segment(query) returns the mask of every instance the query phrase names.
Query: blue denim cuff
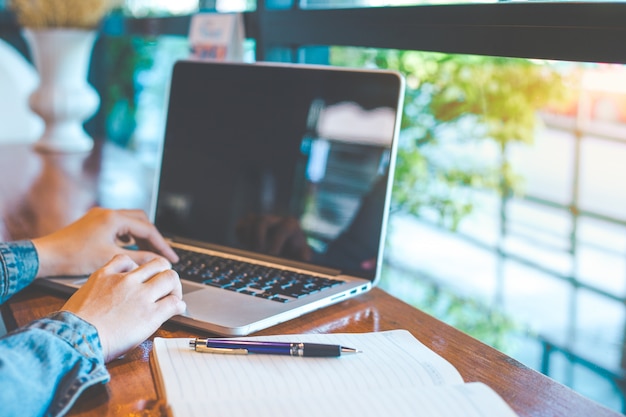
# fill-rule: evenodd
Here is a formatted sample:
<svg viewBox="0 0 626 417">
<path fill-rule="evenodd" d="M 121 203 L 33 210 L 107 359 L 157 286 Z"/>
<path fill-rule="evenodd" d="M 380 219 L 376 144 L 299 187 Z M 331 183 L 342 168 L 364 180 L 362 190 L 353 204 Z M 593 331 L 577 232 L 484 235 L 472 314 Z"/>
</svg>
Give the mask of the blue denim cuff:
<svg viewBox="0 0 626 417">
<path fill-rule="evenodd" d="M 69 344 L 80 354 L 96 364 L 104 364 L 104 358 L 101 343 L 96 328 L 92 325 L 74 314 L 66 311 L 60 311 L 51 314 L 44 318 L 31 323 L 26 327 L 31 328 L 38 328 L 49 332 L 64 340 Z"/>
<path fill-rule="evenodd" d="M 39 268 L 39 259 L 35 247 L 31 241 L 18 241 L 7 243 L 0 242 L 0 304 L 31 283 L 35 278 Z"/>
<path fill-rule="evenodd" d="M 110 377 L 106 368 L 101 343 L 96 329 L 92 325 L 70 312 L 60 311 L 29 324 L 26 328 L 33 329 L 39 329 L 52 334 L 66 342 L 78 354 L 77 365 L 72 367 L 68 375 L 61 380 L 48 411 L 50 415 L 63 415 L 69 410 L 79 396 L 88 388 L 98 383 L 108 382 Z"/>
</svg>

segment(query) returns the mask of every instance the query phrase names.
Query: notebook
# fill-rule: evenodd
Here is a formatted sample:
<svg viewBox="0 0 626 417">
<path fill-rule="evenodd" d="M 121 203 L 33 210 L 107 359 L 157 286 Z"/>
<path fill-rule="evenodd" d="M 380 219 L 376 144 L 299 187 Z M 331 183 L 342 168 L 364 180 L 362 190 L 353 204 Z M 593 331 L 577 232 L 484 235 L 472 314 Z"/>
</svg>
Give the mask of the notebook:
<svg viewBox="0 0 626 417">
<path fill-rule="evenodd" d="M 246 340 L 329 343 L 358 348 L 361 353 L 332 358 L 296 357 L 258 354 L 242 355 L 227 355 L 195 352 L 189 348 L 189 338 L 155 338 L 150 359 L 159 397 L 166 405 L 166 415 L 192 417 L 206 415 L 208 409 L 212 415 L 227 416 L 256 416 L 260 417 L 293 416 L 321 417 L 330 416 L 354 417 L 403 416 L 455 417 L 460 416 L 485 417 L 516 417 L 517 415 L 498 393 L 482 382 L 465 382 L 456 368 L 448 361 L 427 347 L 404 329 L 370 333 L 278 335 L 246 338 Z"/>
<path fill-rule="evenodd" d="M 397 72 L 289 64 L 178 61 L 173 68 L 159 179 L 155 186 L 153 221 L 182 259 L 175 267 L 181 277 L 187 312 L 171 320 L 213 334 L 233 336 L 246 335 L 369 291 L 379 279 L 404 89 L 403 79 Z"/>
</svg>

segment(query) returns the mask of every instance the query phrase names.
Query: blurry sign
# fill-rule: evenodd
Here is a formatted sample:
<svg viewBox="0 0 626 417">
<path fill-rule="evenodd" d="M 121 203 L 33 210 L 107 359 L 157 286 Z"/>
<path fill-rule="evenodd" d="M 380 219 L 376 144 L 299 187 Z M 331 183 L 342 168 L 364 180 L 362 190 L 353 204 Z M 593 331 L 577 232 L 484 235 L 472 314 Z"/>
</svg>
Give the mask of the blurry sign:
<svg viewBox="0 0 626 417">
<path fill-rule="evenodd" d="M 191 22 L 190 27 L 189 38 L 192 58 L 201 59 L 207 59 L 231 61 L 243 61 L 243 52 L 244 32 L 242 15 L 239 13 L 200 13 L 193 16 Z"/>
</svg>

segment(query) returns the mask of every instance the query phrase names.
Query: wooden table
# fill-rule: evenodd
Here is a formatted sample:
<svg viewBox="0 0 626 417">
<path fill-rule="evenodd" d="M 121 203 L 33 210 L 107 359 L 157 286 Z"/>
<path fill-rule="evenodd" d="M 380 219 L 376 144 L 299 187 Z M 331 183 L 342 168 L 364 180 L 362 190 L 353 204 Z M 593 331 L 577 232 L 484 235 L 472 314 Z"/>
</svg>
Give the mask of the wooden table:
<svg viewBox="0 0 626 417">
<path fill-rule="evenodd" d="M 408 330 L 423 343 L 449 361 L 459 370 L 465 381 L 481 381 L 492 387 L 521 416 L 599 417 L 620 415 L 584 397 L 486 345 L 378 289 L 369 293 L 257 333 L 258 335 L 271 334 L 369 332 L 403 328 Z M 17 239 L 33 237 L 49 232 L 81 215 L 85 210 L 95 204 L 123 207 L 127 197 L 113 198 L 117 193 L 106 184 L 111 180 L 108 169 L 115 173 L 132 172 L 125 181 L 134 181 L 150 190 L 153 172 L 134 162 L 133 155 L 121 150 L 107 151 L 108 147 L 98 145 L 91 155 L 77 156 L 42 155 L 31 151 L 28 146 L 0 145 L 0 235 L 4 239 Z M 113 379 L 106 387 L 84 394 L 70 415 L 114 416 L 129 415 L 153 416 L 162 415 L 149 364 L 149 356 L 152 345 L 149 339 L 122 358 L 107 365 Z M 65 297 L 34 286 L 15 296 L 3 308 L 3 315 L 9 328 L 23 325 L 62 306 Z M 198 336 L 193 330 L 166 324 L 155 335 L 168 337 Z M 148 209 L 140 205 L 148 201 L 133 194 L 133 207 Z M 109 157 L 115 160 L 111 167 Z"/>
</svg>

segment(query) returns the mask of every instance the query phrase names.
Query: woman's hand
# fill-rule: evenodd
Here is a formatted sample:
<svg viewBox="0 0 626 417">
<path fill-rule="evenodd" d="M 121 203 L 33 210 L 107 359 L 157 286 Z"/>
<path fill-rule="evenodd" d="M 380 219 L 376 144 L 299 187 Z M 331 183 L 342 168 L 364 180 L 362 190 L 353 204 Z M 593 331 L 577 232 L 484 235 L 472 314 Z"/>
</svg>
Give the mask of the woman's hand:
<svg viewBox="0 0 626 417">
<path fill-rule="evenodd" d="M 142 210 L 115 210 L 99 208 L 93 208 L 87 214 L 77 221 L 58 231 L 41 238 L 33 239 L 39 258 L 40 267 L 36 277 L 67 275 L 86 275 L 91 274 L 111 259 L 115 254 L 126 254 L 137 264 L 141 265 L 161 255 L 171 262 L 176 262 L 178 257 Z M 120 242 L 134 242 L 140 250 L 124 248 Z"/>
<path fill-rule="evenodd" d="M 111 361 L 144 341 L 158 329 L 163 322 L 175 315 L 184 313 L 186 307 L 182 297 L 181 283 L 176 272 L 171 269 L 168 261 L 163 258 L 157 257 L 140 266 L 126 255 L 117 255 L 103 267 L 92 274 L 86 282 L 66 303 L 62 309 L 73 313 L 94 326 L 98 331 L 106 362 Z"/>
</svg>

